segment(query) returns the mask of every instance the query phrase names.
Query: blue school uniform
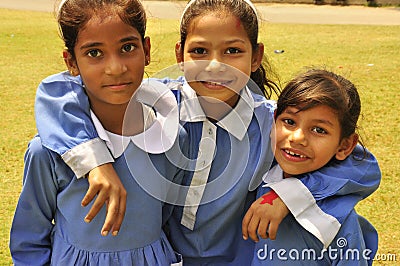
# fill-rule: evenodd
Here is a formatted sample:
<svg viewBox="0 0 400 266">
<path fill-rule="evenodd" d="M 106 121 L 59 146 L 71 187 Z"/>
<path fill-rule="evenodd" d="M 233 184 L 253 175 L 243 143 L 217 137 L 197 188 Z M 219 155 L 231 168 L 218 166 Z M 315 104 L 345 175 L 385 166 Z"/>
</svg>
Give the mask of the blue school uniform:
<svg viewBox="0 0 400 266">
<path fill-rule="evenodd" d="M 203 111 L 195 93 L 185 82 L 180 89 L 181 93 L 180 119 L 188 133 L 190 142 L 189 153 L 189 159 L 196 159 L 186 173 L 182 183 L 187 187 L 180 193 L 185 197 L 184 206 L 175 207 L 172 215 L 168 222 L 171 242 L 175 249 L 182 253 L 186 265 L 249 265 L 251 260 L 254 247 L 254 242 L 242 240 L 241 223 L 248 206 L 255 198 L 248 192 L 259 185 L 261 176 L 268 170 L 273 158 L 272 154 L 269 148 L 269 134 L 272 124 L 274 105 L 261 96 L 251 92 L 247 87 L 241 91 L 239 101 L 233 109 L 227 115 L 217 122 L 209 121 Z"/>
<path fill-rule="evenodd" d="M 36 136 L 29 144 L 25 157 L 25 164 L 23 188 L 16 209 L 10 233 L 10 249 L 14 265 L 141 265 L 179 265 L 180 257 L 175 253 L 162 229 L 164 204 L 162 200 L 169 196 L 169 181 L 180 184 L 183 173 L 169 158 L 176 162 L 180 159 L 176 154 L 163 153 L 159 154 L 150 154 L 137 147 L 132 140 L 135 137 L 124 137 L 105 131 L 96 117 L 92 114 L 96 130 L 103 141 L 107 142 L 115 160 L 113 165 L 127 192 L 127 206 L 124 221 L 117 236 L 101 236 L 100 232 L 106 215 L 106 210 L 104 206 L 97 216 L 88 224 L 83 221 L 90 207 L 82 208 L 80 203 L 88 188 L 87 180 L 78 178 L 64 162 L 58 154 L 42 146 L 40 137 Z M 157 195 L 151 194 L 145 189 L 148 183 L 156 184 Z M 183 130 L 174 145 L 184 147 L 185 135 Z M 61 76 L 55 75 L 46 81 L 57 80 Z M 143 179 L 147 184 L 142 184 Z M 151 114 L 151 109 L 147 108 Z"/>
<path fill-rule="evenodd" d="M 336 196 L 328 201 L 326 199 L 321 201 L 319 206 L 304 206 L 304 212 L 308 213 L 307 215 L 290 213 L 280 224 L 277 233 L 276 240 L 262 239 L 256 243 L 252 265 L 347 265 L 371 265 L 374 257 L 378 248 L 378 236 L 374 227 L 365 219 L 357 214 L 353 208 L 359 199 L 355 200 L 358 196 L 363 197 L 370 195 L 359 185 L 359 191 L 348 194 L 343 194 L 346 196 Z M 325 220 L 335 221 L 340 224 L 340 229 L 329 244 L 324 243 L 315 233 L 315 229 L 309 218 L 325 209 L 331 214 L 325 213 Z M 283 174 L 280 167 L 277 165 L 269 171 L 264 178 L 264 185 L 260 187 L 257 196 L 259 197 L 268 192 L 275 183 L 279 183 L 283 178 Z M 311 193 L 303 190 L 298 193 L 305 193 L 306 197 L 312 198 Z M 373 168 L 369 170 L 380 176 L 379 169 Z M 288 180 L 299 180 L 293 177 Z M 325 205 L 331 205 L 330 209 Z M 325 232 L 319 232 L 322 236 Z"/>
<path fill-rule="evenodd" d="M 167 79 L 162 80 L 175 90 L 180 106 L 180 119 L 189 133 L 189 158 L 194 159 L 188 166 L 183 182 L 185 186 L 181 192 L 176 204 L 185 206 L 175 208 L 169 222 L 169 236 L 174 247 L 184 255 L 185 265 L 250 265 L 254 247 L 253 241 L 243 241 L 241 235 L 241 222 L 246 209 L 254 199 L 254 194 L 248 193 L 261 183 L 261 177 L 268 169 L 272 159 L 269 138 L 274 107 L 272 101 L 266 101 L 263 97 L 252 92 L 247 88 L 242 90 L 240 102 L 226 117 L 217 123 L 207 120 L 199 105 L 194 93 L 183 79 L 173 80 Z M 64 160 L 77 173 L 83 174 L 100 164 L 98 160 L 113 161 L 105 155 L 101 158 L 94 158 L 86 151 L 91 150 L 95 155 L 104 150 L 104 144 L 98 140 L 96 132 L 92 129 L 87 109 L 89 104 L 78 78 L 70 78 L 55 84 L 42 83 L 38 89 L 36 101 L 36 119 L 39 132 L 45 140 L 44 145 L 62 155 Z M 328 173 L 315 172 L 304 177 L 301 182 L 295 182 L 285 185 L 293 190 L 310 187 L 311 197 L 321 197 L 357 191 L 360 187 L 352 185 L 359 182 L 365 191 L 374 191 L 379 184 L 380 177 L 371 174 L 367 169 L 377 167 L 377 161 L 373 157 L 359 167 L 359 171 L 353 171 L 355 161 L 352 157 Z M 329 244 L 340 228 L 340 223 L 327 219 L 323 212 L 309 220 L 317 229 L 311 232 L 322 241 L 324 246 Z M 287 200 L 288 208 L 294 213 L 301 214 L 303 209 L 301 202 L 305 199 L 300 197 L 299 201 Z M 344 181 L 327 191 L 324 183 L 312 181 L 327 178 L 327 184 L 334 182 L 335 176 L 343 176 Z M 320 201 L 316 202 L 306 198 L 307 205 L 319 205 Z M 328 231 L 330 237 L 324 239 L 317 234 Z M 52 125 L 53 133 L 48 131 L 48 122 Z M 291 192 L 286 197 L 298 195 Z M 86 147 L 85 153 L 80 149 Z"/>
</svg>

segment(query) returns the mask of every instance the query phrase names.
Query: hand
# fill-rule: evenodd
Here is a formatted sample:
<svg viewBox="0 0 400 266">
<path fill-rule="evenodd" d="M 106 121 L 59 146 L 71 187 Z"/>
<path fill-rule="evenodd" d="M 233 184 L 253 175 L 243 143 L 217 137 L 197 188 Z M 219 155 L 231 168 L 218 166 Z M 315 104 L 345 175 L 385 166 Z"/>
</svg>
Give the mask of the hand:
<svg viewBox="0 0 400 266">
<path fill-rule="evenodd" d="M 242 224 L 242 231 L 243 237 L 246 241 L 249 236 L 253 241 L 257 242 L 259 241 L 258 234 L 262 239 L 267 239 L 268 237 L 272 240 L 276 240 L 276 234 L 280 223 L 283 219 L 289 212 L 288 208 L 286 206 L 276 193 L 272 190 L 271 190 L 255 201 L 250 207 L 243 219 Z"/>
<path fill-rule="evenodd" d="M 106 236 L 112 229 L 112 235 L 117 235 L 121 226 L 125 214 L 127 193 L 111 163 L 107 163 L 91 170 L 88 177 L 89 184 L 89 188 L 81 203 L 83 207 L 86 206 L 97 196 L 90 210 L 85 217 L 85 222 L 90 222 L 98 213 L 104 204 L 107 203 L 107 212 L 105 222 L 101 231 L 102 236 Z"/>
</svg>

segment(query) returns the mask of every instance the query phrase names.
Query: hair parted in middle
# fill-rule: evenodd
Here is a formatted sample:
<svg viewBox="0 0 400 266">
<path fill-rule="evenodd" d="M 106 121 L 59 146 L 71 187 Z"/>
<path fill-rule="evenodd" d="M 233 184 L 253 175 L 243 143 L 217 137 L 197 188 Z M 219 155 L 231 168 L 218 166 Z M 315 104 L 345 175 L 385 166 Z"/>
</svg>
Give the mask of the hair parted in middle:
<svg viewBox="0 0 400 266">
<path fill-rule="evenodd" d="M 239 19 L 243 25 L 252 46 L 253 51 L 258 49 L 259 18 L 254 7 L 249 0 L 192 0 L 187 5 L 181 18 L 180 29 L 180 39 L 181 47 L 185 47 L 186 38 L 192 21 L 196 18 L 205 14 L 215 13 L 226 14 L 231 14 Z M 265 96 L 269 99 L 274 94 L 278 96 L 280 91 L 280 89 L 276 82 L 272 80 L 272 76 L 278 83 L 279 81 L 278 75 L 273 70 L 265 56 L 263 62 L 255 72 L 252 72 L 250 77 L 260 88 Z"/>
</svg>

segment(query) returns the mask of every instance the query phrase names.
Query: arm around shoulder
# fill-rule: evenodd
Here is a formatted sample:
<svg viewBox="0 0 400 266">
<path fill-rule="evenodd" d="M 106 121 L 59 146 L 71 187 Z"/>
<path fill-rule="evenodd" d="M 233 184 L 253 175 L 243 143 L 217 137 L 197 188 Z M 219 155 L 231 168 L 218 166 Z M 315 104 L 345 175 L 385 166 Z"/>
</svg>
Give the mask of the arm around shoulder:
<svg viewBox="0 0 400 266">
<path fill-rule="evenodd" d="M 97 166 L 114 161 L 103 141 L 99 139 L 93 123 L 90 116 L 90 107 L 88 98 L 84 90 L 80 77 L 73 77 L 67 72 L 62 72 L 51 76 L 43 80 L 38 87 L 35 102 L 35 117 L 38 130 L 43 146 L 63 156 L 64 161 L 68 164 L 75 173 L 77 177 L 81 177 Z"/>
</svg>

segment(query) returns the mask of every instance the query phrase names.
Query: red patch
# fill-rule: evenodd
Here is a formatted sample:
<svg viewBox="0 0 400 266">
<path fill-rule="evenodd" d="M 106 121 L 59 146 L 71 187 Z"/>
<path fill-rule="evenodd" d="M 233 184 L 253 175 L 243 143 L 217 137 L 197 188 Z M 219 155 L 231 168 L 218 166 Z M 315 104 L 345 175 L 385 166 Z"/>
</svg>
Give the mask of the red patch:
<svg viewBox="0 0 400 266">
<path fill-rule="evenodd" d="M 279 197 L 272 189 L 271 192 L 267 194 L 262 196 L 263 200 L 260 204 L 264 204 L 269 203 L 267 204 L 273 205 L 273 200 L 274 200 Z"/>
<path fill-rule="evenodd" d="M 239 29 L 241 25 L 241 21 L 242 20 L 238 19 L 236 21 L 236 29 Z"/>
</svg>

